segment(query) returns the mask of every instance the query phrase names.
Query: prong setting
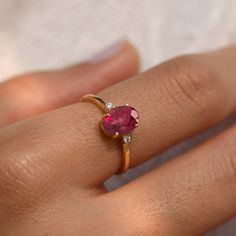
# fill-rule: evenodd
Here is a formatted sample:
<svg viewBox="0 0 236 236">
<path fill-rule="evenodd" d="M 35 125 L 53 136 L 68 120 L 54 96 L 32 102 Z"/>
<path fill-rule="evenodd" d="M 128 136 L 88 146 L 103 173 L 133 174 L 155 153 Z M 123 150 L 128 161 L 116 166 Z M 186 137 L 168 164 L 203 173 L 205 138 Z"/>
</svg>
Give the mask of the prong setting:
<svg viewBox="0 0 236 236">
<path fill-rule="evenodd" d="M 111 116 L 109 115 L 111 114 L 107 113 L 102 116 L 105 118 Z"/>
<path fill-rule="evenodd" d="M 114 139 L 118 137 L 119 135 L 119 133 L 117 132 L 111 137 Z"/>
</svg>

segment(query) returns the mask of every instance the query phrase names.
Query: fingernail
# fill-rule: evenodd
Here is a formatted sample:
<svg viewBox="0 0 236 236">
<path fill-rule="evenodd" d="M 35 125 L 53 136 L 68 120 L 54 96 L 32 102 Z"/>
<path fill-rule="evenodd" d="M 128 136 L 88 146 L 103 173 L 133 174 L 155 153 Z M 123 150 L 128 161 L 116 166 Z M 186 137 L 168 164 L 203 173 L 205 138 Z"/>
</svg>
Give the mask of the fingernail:
<svg viewBox="0 0 236 236">
<path fill-rule="evenodd" d="M 108 47 L 104 50 L 100 52 L 91 58 L 90 61 L 92 63 L 97 63 L 102 62 L 106 60 L 111 58 L 122 49 L 126 42 L 125 40 L 120 40 Z"/>
</svg>

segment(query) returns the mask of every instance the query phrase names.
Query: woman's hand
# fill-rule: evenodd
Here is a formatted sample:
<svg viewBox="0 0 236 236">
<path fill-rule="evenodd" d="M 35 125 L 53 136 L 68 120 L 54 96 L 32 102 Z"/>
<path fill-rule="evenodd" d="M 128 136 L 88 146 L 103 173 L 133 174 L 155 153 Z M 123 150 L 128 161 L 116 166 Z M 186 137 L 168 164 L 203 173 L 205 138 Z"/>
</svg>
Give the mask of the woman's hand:
<svg viewBox="0 0 236 236">
<path fill-rule="evenodd" d="M 120 151 L 117 143 L 104 137 L 97 126 L 101 116 L 97 107 L 89 103 L 77 103 L 0 129 L 0 235 L 148 235 L 199 235 L 211 229 L 236 214 L 236 189 L 235 185 L 236 165 L 236 127 L 232 127 L 195 149 L 169 162 L 138 179 L 115 191 L 107 193 L 102 186 L 103 181 L 116 173 L 120 166 Z M 183 56 L 162 64 L 150 70 L 100 92 L 99 96 L 118 105 L 128 102 L 140 112 L 140 127 L 134 132 L 131 147 L 132 156 L 131 166 L 135 166 L 170 147 L 217 124 L 236 111 L 236 69 L 235 65 L 236 55 L 236 48 L 229 48 L 220 51 L 199 55 Z M 80 95 L 100 89 L 91 85 L 95 80 L 81 92 L 79 83 L 73 82 L 71 86 L 73 96 L 69 99 L 71 92 L 67 92 L 67 96 L 57 96 L 67 85 L 66 80 L 70 79 L 67 73 L 56 72 L 63 85 L 53 94 L 53 86 L 58 85 L 55 77 L 45 86 L 48 99 L 52 96 L 57 98 L 43 109 L 26 109 L 24 117 L 74 102 L 78 99 L 76 92 Z M 112 82 L 137 72 L 137 59 L 132 49 L 133 66 L 127 66 L 128 62 L 109 74 L 118 76 Z M 11 117 L 11 113 L 7 112 L 26 105 L 21 103 L 13 108 L 5 109 L 5 117 Z M 6 82 L 4 91 L 8 90 Z M 2 99 L 7 95 L 1 94 Z M 95 71 L 92 75 L 96 77 Z"/>
</svg>

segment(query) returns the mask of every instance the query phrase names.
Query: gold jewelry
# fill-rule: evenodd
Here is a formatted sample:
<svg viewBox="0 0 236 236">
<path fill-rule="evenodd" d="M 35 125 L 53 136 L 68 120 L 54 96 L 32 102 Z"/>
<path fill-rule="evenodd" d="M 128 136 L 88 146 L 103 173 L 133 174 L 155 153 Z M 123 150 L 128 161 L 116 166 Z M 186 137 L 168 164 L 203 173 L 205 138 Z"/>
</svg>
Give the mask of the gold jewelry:
<svg viewBox="0 0 236 236">
<path fill-rule="evenodd" d="M 101 121 L 100 125 L 103 132 L 109 137 L 116 139 L 120 139 L 122 144 L 122 153 L 123 151 L 122 159 L 122 163 L 120 169 L 118 173 L 120 174 L 125 172 L 128 170 L 130 163 L 130 153 L 129 144 L 131 140 L 130 133 L 138 126 L 139 118 L 138 112 L 132 107 L 127 104 L 123 106 L 119 106 L 115 107 L 111 102 L 106 102 L 98 96 L 91 94 L 89 94 L 82 97 L 81 101 L 86 102 L 90 102 L 96 105 L 104 114 Z"/>
</svg>

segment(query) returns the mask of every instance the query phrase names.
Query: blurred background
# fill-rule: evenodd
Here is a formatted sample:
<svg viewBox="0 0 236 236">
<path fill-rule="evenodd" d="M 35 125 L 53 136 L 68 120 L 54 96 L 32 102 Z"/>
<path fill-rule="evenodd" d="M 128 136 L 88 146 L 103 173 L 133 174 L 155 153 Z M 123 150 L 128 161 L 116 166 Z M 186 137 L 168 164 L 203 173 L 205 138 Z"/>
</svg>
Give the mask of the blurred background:
<svg viewBox="0 0 236 236">
<path fill-rule="evenodd" d="M 231 44 L 236 42 L 236 4 L 235 0 L 136 0 L 59 0 L 0 0 L 0 81 L 20 73 L 63 66 L 90 58 L 96 52 L 118 40 L 126 38 L 133 42 L 139 50 L 142 60 L 142 71 L 162 61 L 183 53 L 199 52 Z M 209 134 L 205 134 L 201 137 L 198 137 L 191 141 L 180 145 L 149 162 L 129 172 L 124 176 L 111 178 L 107 183 L 107 188 L 111 190 L 131 180 L 156 165 L 197 143 Z M 236 235 L 236 220 L 232 220 L 207 235 L 209 236 L 229 236 Z"/>
</svg>

